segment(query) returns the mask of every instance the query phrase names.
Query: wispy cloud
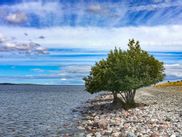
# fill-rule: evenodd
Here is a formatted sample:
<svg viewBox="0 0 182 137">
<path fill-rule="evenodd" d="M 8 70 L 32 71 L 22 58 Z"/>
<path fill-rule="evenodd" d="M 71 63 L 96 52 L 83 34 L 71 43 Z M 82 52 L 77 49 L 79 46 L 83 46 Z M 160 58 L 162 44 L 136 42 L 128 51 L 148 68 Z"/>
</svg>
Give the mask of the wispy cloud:
<svg viewBox="0 0 182 137">
<path fill-rule="evenodd" d="M 12 23 L 19 24 L 24 22 L 27 21 L 27 17 L 25 13 L 19 12 L 15 12 L 17 13 L 12 13 L 5 17 L 7 18 L 5 18 L 8 22 Z"/>
<path fill-rule="evenodd" d="M 63 73 L 88 73 L 90 71 L 91 67 L 90 65 L 70 65 L 65 67 L 64 67 L 62 71 L 60 72 Z"/>
<path fill-rule="evenodd" d="M 88 12 L 99 13 L 99 12 L 103 11 L 103 10 L 100 4 L 91 4 L 93 5 L 88 6 L 87 10 Z"/>
<path fill-rule="evenodd" d="M 180 25 L 165 25 L 167 26 L 141 27 L 130 27 L 112 28 L 86 27 L 59 27 L 40 29 L 26 28 L 12 27 L 14 28 L 8 27 L 0 27 L 0 31 L 4 34 L 11 38 L 11 37 L 16 36 L 16 42 L 21 43 L 27 42 L 29 38 L 37 43 L 38 43 L 44 47 L 51 48 L 55 47 L 58 48 L 65 48 L 63 47 L 72 48 L 90 48 L 103 50 L 107 50 L 115 47 L 116 46 L 125 49 L 127 48 L 128 39 L 134 38 L 140 41 L 142 46 L 145 50 L 156 51 L 182 51 L 182 36 L 181 38 L 182 26 Z M 38 37 L 42 35 L 45 36 L 45 39 L 39 39 Z M 24 32 L 28 32 L 29 36 L 24 36 Z"/>
<path fill-rule="evenodd" d="M 133 6 L 129 7 L 130 12 L 131 11 L 136 11 L 134 12 L 141 11 L 150 11 L 162 9 L 169 8 L 173 8 L 182 7 L 182 2 L 181 1 L 178 1 L 174 2 L 163 2 L 145 5 L 141 5 Z"/>
<path fill-rule="evenodd" d="M 14 41 L 14 38 L 13 40 L 9 38 L 6 38 L 1 32 L 0 35 L 0 52 L 15 52 L 20 54 L 24 53 L 22 54 L 45 54 L 47 53 L 47 49 L 42 47 L 40 44 L 33 42 L 20 42 Z M 14 35 L 16 35 L 15 33 Z"/>
<path fill-rule="evenodd" d="M 177 24 L 182 24 L 181 20 L 182 16 L 181 11 L 182 7 L 182 3 L 180 0 L 170 1 L 157 1 L 150 2 L 143 4 L 143 1 L 138 1 L 134 3 L 130 1 L 119 1 L 115 3 L 110 1 L 104 2 L 90 1 L 88 2 L 84 1 L 80 1 L 72 3 L 68 1 L 51 1 L 39 0 L 37 1 L 25 1 L 20 3 L 9 5 L 0 5 L 0 11 L 2 11 L 0 14 L 1 19 L 0 23 L 8 22 L 18 24 L 23 22 L 23 26 L 27 26 L 34 27 L 39 27 L 62 26 L 97 26 L 114 27 L 132 25 L 130 26 L 137 25 L 144 25 Z M 147 20 L 146 22 L 143 20 Z"/>
<path fill-rule="evenodd" d="M 182 64 L 166 64 L 165 67 L 166 68 L 165 73 L 170 76 L 172 76 L 178 78 L 182 78 Z"/>
</svg>

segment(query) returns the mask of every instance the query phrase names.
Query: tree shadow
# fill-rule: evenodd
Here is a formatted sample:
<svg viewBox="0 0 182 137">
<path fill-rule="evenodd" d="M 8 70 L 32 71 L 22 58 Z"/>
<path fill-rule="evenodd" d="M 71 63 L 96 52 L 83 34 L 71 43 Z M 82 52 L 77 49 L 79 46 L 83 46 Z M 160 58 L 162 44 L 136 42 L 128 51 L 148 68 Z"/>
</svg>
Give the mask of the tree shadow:
<svg viewBox="0 0 182 137">
<path fill-rule="evenodd" d="M 103 95 L 99 96 L 92 100 L 87 101 L 87 103 L 83 106 L 85 107 L 82 107 L 80 112 L 82 112 L 80 113 L 84 115 L 91 114 L 95 114 L 95 115 L 99 114 L 116 113 L 119 111 L 127 110 L 136 108 L 137 107 L 144 107 L 149 105 L 142 103 L 137 103 L 133 106 L 127 107 L 122 104 L 113 104 L 113 97 L 111 96 L 109 97 L 107 96 L 111 94 L 105 94 L 107 95 Z"/>
</svg>

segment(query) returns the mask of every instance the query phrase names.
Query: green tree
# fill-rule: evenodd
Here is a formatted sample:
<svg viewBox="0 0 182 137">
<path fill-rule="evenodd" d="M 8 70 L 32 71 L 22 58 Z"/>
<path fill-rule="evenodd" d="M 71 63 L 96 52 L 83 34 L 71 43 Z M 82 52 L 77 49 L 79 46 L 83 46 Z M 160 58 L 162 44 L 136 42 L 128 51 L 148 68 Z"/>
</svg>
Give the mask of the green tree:
<svg viewBox="0 0 182 137">
<path fill-rule="evenodd" d="M 135 105 L 134 97 L 135 97 L 136 90 L 142 87 L 157 83 L 163 80 L 164 76 L 164 70 L 163 63 L 154 58 L 152 55 L 150 55 L 145 51 L 140 48 L 140 46 L 139 42 L 132 39 L 133 40 L 129 40 L 128 46 L 128 50 L 124 51 L 119 48 L 115 48 L 115 49 L 110 51 L 107 58 L 100 61 L 95 64 L 96 65 L 91 68 L 90 74 L 86 77 L 84 78 L 86 90 L 91 93 L 94 93 L 102 91 L 107 91 L 112 92 L 113 96 L 113 103 L 116 104 L 120 104 L 120 103 L 126 107 L 131 107 Z"/>
</svg>

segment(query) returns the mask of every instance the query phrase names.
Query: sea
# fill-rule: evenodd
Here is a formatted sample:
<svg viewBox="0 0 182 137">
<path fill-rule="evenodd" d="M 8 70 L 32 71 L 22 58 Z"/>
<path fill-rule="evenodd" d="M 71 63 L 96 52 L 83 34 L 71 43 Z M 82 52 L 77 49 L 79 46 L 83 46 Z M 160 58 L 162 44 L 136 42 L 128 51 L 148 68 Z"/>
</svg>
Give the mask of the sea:
<svg viewBox="0 0 182 137">
<path fill-rule="evenodd" d="M 36 85 L 0 85 L 0 137 L 61 137 L 65 134 L 76 134 L 82 132 L 77 128 L 77 124 L 81 118 L 81 115 L 79 111 L 74 111 L 79 107 L 84 106 L 85 102 L 89 99 L 93 99 L 95 95 L 88 94 L 84 89 L 84 86 L 80 86 L 76 85 L 72 86 L 71 85 L 67 86 L 60 85 L 60 86 Z M 83 108 L 79 108 L 80 111 Z"/>
</svg>

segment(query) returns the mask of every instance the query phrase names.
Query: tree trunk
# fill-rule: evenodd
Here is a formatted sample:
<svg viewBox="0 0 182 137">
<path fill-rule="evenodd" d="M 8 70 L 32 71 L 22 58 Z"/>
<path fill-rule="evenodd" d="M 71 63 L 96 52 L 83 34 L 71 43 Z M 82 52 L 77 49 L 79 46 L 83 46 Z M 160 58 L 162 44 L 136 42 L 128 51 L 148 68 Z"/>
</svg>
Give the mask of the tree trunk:
<svg viewBox="0 0 182 137">
<path fill-rule="evenodd" d="M 115 105 L 119 103 L 119 98 L 117 96 L 117 92 L 113 91 L 112 93 L 113 95 L 113 104 L 115 104 Z"/>
<path fill-rule="evenodd" d="M 120 93 L 122 101 L 120 102 L 123 102 L 123 105 L 126 109 L 131 108 L 136 106 L 135 100 L 134 99 L 136 91 L 135 89 L 133 90 L 127 91 L 123 93 L 122 92 Z"/>
<path fill-rule="evenodd" d="M 128 92 L 126 96 L 127 100 L 126 101 L 126 105 L 129 107 L 135 107 L 136 104 L 134 99 L 136 91 L 135 89 L 133 90 Z"/>
</svg>

